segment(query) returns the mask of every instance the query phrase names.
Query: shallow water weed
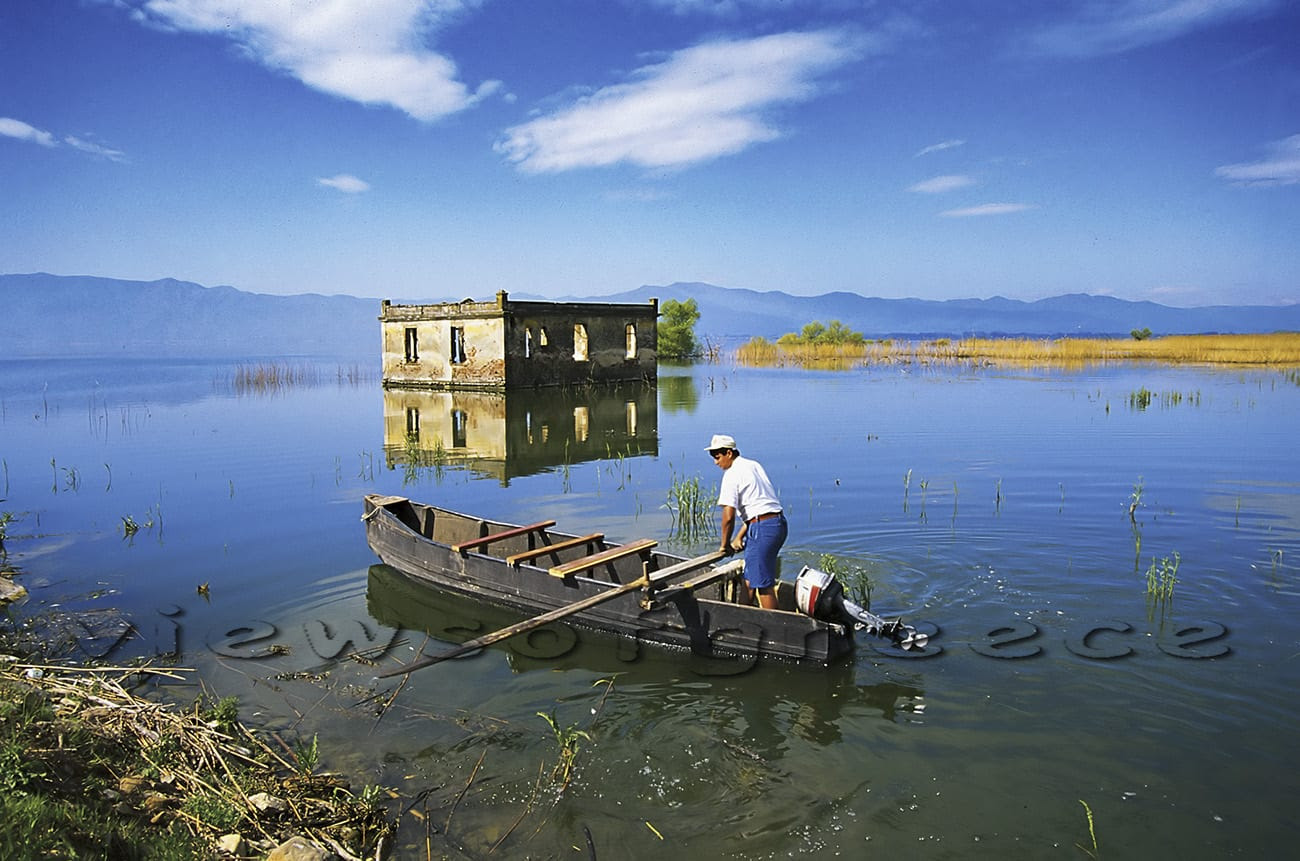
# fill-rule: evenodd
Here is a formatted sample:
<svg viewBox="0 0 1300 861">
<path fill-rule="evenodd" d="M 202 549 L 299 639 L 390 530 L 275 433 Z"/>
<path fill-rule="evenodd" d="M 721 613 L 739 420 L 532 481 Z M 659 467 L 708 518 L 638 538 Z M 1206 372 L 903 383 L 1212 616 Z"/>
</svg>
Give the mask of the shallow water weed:
<svg viewBox="0 0 1300 861">
<path fill-rule="evenodd" d="M 551 713 L 538 711 L 537 715 L 545 720 L 551 728 L 560 751 L 559 757 L 550 775 L 551 782 L 558 792 L 563 792 L 570 782 L 575 762 L 580 749 L 581 740 L 591 740 L 590 734 L 583 730 L 577 729 L 575 724 L 562 728 Z"/>
<path fill-rule="evenodd" d="M 679 476 L 673 473 L 665 505 L 672 517 L 672 525 L 671 534 L 681 540 L 692 541 L 713 533 L 713 511 L 715 495 L 704 493 L 701 479 L 698 475 L 687 478 Z"/>
<path fill-rule="evenodd" d="M 1089 836 L 1091 841 L 1091 849 L 1077 842 L 1076 846 L 1095 861 L 1099 858 L 1099 849 L 1096 836 L 1094 818 L 1090 807 L 1087 802 L 1080 799 L 1080 803 L 1085 810 L 1088 827 Z"/>
<path fill-rule="evenodd" d="M 1180 563 L 1180 556 L 1176 551 L 1172 557 L 1164 557 L 1158 560 L 1154 559 L 1147 571 L 1146 588 L 1148 597 L 1161 602 L 1169 600 L 1173 594 L 1175 585 L 1178 581 L 1177 574 Z"/>
</svg>

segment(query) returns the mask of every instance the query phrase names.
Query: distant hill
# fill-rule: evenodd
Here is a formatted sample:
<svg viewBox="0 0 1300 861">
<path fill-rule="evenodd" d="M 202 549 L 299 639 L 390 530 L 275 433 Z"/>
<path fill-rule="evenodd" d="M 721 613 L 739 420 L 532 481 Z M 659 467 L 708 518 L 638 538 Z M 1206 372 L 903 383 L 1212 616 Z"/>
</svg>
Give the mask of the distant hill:
<svg viewBox="0 0 1300 861">
<path fill-rule="evenodd" d="M 209 287 L 170 279 L 149 282 L 41 274 L 0 275 L 0 348 L 7 357 L 62 356 L 139 356 L 253 358 L 279 356 L 318 356 L 363 361 L 379 358 L 379 299 L 309 294 L 286 296 L 247 293 L 228 286 Z M 695 298 L 702 313 L 696 335 L 724 341 L 761 335 L 772 339 L 814 320 L 837 321 L 872 338 L 986 335 L 1128 335 L 1133 329 L 1150 328 L 1154 334 L 1300 331 L 1300 305 L 1181 308 L 1076 293 L 1028 303 L 1004 298 L 948 300 L 883 299 L 842 292 L 807 297 L 694 283 L 676 283 L 602 296 L 565 297 L 571 300 L 625 302 Z"/>
<path fill-rule="evenodd" d="M 346 296 L 299 295 L 281 296 L 247 293 L 228 286 L 208 287 L 172 279 L 144 282 L 85 276 L 59 276 L 43 274 L 0 275 L 0 309 L 5 356 L 124 356 L 251 358 L 274 356 L 321 356 L 369 359 L 379 356 L 379 301 Z"/>
<path fill-rule="evenodd" d="M 648 286 L 600 298 L 607 301 L 630 302 L 695 298 L 702 315 L 696 333 L 726 339 L 759 335 L 770 338 L 797 331 L 807 322 L 837 320 L 871 338 L 1016 335 L 1035 337 L 1086 336 L 1127 336 L 1135 329 L 1150 328 L 1155 335 L 1300 331 L 1300 304 L 1281 306 L 1219 306 L 1182 308 L 1083 294 L 1071 294 L 1030 302 L 1003 298 L 939 300 L 873 298 L 840 291 L 813 297 L 793 296 L 785 293 L 723 288 L 701 283 L 676 283 L 664 286 Z"/>
</svg>

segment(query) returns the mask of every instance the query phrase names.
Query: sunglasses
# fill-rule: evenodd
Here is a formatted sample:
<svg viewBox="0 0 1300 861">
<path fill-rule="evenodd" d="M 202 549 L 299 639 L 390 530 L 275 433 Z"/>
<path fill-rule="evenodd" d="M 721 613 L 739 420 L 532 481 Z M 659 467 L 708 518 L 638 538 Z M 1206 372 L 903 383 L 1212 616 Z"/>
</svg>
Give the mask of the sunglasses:
<svg viewBox="0 0 1300 861">
<path fill-rule="evenodd" d="M 710 454 L 715 460 L 730 451 L 730 449 L 719 449 L 710 451 Z"/>
</svg>

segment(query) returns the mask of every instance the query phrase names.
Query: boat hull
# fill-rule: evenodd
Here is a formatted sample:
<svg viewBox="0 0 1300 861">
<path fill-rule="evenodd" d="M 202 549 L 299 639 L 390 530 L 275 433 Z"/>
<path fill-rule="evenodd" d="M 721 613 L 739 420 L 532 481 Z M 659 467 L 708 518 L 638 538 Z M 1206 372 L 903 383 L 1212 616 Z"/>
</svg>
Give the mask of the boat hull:
<svg viewBox="0 0 1300 861">
<path fill-rule="evenodd" d="M 517 529 L 513 524 L 495 523 L 399 497 L 366 496 L 364 517 L 369 545 L 383 562 L 418 583 L 534 616 L 607 592 L 684 560 L 661 552 L 630 557 L 593 568 L 589 573 L 552 577 L 548 567 L 585 555 L 581 548 L 512 566 L 505 557 L 544 544 L 558 544 L 577 537 L 545 528 L 504 539 L 485 548 L 457 549 L 455 544 Z M 631 589 L 565 620 L 572 624 L 709 657 L 768 659 L 825 666 L 846 655 L 853 647 L 852 631 L 842 624 L 818 620 L 791 610 L 766 610 L 725 601 L 725 584 L 715 583 L 698 588 L 673 588 L 691 575 L 684 574 L 648 588 Z M 602 540 L 594 545 L 598 551 L 614 546 Z M 793 595 L 785 596 L 793 607 Z"/>
</svg>

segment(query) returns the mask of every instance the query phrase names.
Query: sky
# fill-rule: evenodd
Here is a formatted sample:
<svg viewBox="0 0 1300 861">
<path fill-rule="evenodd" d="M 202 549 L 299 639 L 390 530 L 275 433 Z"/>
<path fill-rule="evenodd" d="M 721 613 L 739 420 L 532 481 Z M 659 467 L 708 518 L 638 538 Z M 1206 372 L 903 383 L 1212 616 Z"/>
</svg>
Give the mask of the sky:
<svg viewBox="0 0 1300 861">
<path fill-rule="evenodd" d="M 210 0 L 4 0 L 0 5 L 0 273 L 44 272 L 148 280 L 172 278 L 269 294 L 343 294 L 404 300 L 515 295 L 597 297 L 648 285 L 694 282 L 808 296 L 843 290 L 876 297 L 1035 299 L 1080 292 L 1180 306 L 1300 303 L 1300 3 L 1288 0 Z"/>
</svg>

